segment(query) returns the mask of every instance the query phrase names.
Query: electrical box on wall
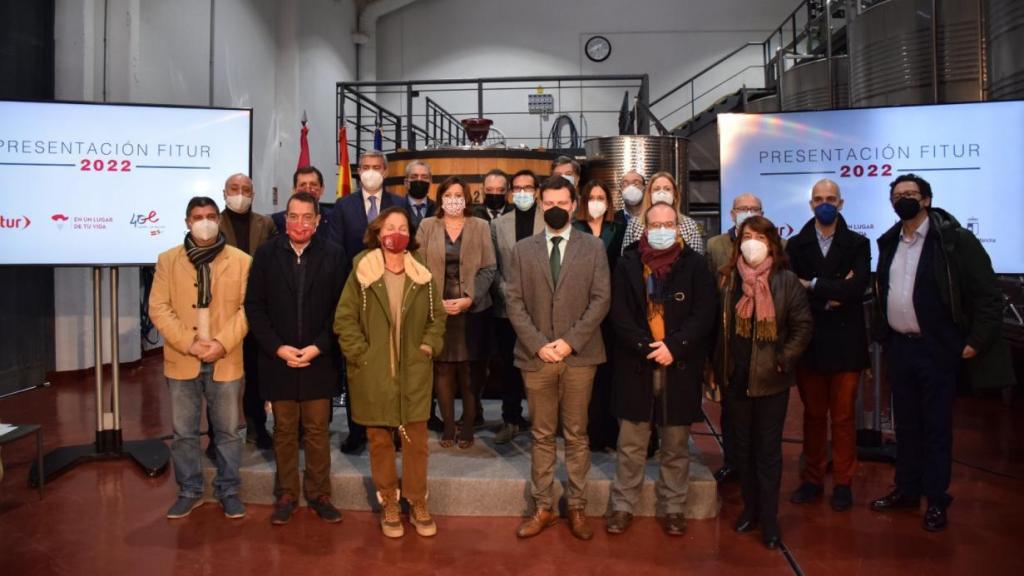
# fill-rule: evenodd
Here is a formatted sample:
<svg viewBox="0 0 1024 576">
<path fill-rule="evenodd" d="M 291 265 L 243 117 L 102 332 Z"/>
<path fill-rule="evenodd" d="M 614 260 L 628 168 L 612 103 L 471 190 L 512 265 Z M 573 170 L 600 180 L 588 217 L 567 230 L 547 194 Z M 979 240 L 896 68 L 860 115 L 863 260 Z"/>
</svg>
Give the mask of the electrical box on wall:
<svg viewBox="0 0 1024 576">
<path fill-rule="evenodd" d="M 554 98 L 552 94 L 530 94 L 528 97 L 528 108 L 529 114 L 537 114 L 545 116 L 554 112 Z"/>
</svg>

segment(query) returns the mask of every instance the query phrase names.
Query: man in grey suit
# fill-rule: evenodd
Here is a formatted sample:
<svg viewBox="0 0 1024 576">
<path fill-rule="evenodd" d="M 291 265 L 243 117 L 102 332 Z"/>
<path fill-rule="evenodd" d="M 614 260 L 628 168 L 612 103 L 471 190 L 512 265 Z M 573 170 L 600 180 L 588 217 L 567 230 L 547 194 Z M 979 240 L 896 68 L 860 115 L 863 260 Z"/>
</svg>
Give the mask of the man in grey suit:
<svg viewBox="0 0 1024 576">
<path fill-rule="evenodd" d="M 568 479 L 567 500 L 571 533 L 582 541 L 592 539 L 593 532 L 584 513 L 586 477 L 590 467 L 589 439 L 587 433 L 589 401 L 596 367 L 606 360 L 600 326 L 610 307 L 610 280 L 606 251 L 601 240 L 591 235 L 572 233 L 569 215 L 576 211 L 577 195 L 575 186 L 562 177 L 547 179 L 540 187 L 539 199 L 545 222 L 544 232 L 522 240 L 513 249 L 511 262 L 507 269 L 506 303 L 508 316 L 516 332 L 515 365 L 522 371 L 532 423 L 532 454 L 531 489 L 536 508 L 534 515 L 522 523 L 517 531 L 519 538 L 533 537 L 558 521 L 552 496 L 556 459 L 556 432 L 560 419 L 564 436 Z"/>
</svg>

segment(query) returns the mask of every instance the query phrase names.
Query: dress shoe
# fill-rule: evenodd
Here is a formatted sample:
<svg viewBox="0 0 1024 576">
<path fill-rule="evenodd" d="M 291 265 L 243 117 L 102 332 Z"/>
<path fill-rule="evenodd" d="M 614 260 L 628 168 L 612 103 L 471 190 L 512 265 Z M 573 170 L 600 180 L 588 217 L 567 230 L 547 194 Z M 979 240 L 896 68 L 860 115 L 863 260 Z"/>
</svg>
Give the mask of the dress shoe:
<svg viewBox="0 0 1024 576">
<path fill-rule="evenodd" d="M 348 454 L 353 454 L 361 452 L 366 446 L 366 439 L 354 438 L 351 434 L 340 444 L 340 452 Z"/>
<path fill-rule="evenodd" d="M 833 510 L 839 512 L 848 511 L 852 506 L 853 499 L 851 487 L 847 485 L 837 485 L 833 487 L 833 492 L 830 503 Z"/>
<path fill-rule="evenodd" d="M 895 509 L 918 509 L 920 505 L 920 497 L 916 495 L 911 495 L 904 492 L 901 489 L 897 488 L 888 494 L 871 502 L 870 506 L 872 510 L 879 511 L 883 511 Z"/>
<path fill-rule="evenodd" d="M 946 510 L 944 506 L 929 505 L 923 519 L 923 529 L 930 532 L 940 532 L 945 530 L 948 522 Z"/>
<path fill-rule="evenodd" d="M 792 494 L 790 498 L 790 502 L 796 504 L 805 504 L 820 499 L 824 491 L 823 486 L 804 481 Z"/>
<path fill-rule="evenodd" d="M 606 522 L 606 531 L 610 534 L 622 534 L 628 529 L 631 524 L 633 519 L 633 515 L 627 511 L 616 510 L 611 513 Z"/>
<path fill-rule="evenodd" d="M 686 521 L 684 515 L 681 513 L 668 513 L 663 520 L 663 528 L 666 534 L 670 536 L 681 536 L 685 533 L 686 527 Z"/>
<path fill-rule="evenodd" d="M 735 525 L 735 531 L 741 533 L 745 533 L 753 531 L 757 526 L 757 521 L 753 513 L 743 510 Z"/>
<path fill-rule="evenodd" d="M 722 484 L 728 483 L 737 480 L 739 475 L 738 470 L 728 465 L 724 465 L 714 473 L 714 477 L 717 483 Z"/>
<path fill-rule="evenodd" d="M 518 528 L 516 534 L 520 538 L 529 538 L 537 535 L 547 528 L 554 525 L 558 522 L 558 516 L 550 510 L 542 509 L 538 509 L 533 516 L 524 521 Z"/>
<path fill-rule="evenodd" d="M 593 530 L 582 508 L 576 508 L 568 510 L 568 517 L 570 526 L 570 530 L 573 536 L 581 540 L 591 540 L 593 537 Z"/>
</svg>

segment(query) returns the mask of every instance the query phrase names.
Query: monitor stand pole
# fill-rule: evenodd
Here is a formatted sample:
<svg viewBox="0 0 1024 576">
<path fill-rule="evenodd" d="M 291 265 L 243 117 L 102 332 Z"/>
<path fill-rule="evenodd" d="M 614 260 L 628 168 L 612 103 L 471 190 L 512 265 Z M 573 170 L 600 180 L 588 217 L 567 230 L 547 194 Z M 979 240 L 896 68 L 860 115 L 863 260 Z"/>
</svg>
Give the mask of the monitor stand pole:
<svg viewBox="0 0 1024 576">
<path fill-rule="evenodd" d="M 112 379 L 109 411 L 104 410 L 101 295 L 101 267 L 93 267 L 93 304 L 96 428 L 95 443 L 60 447 L 44 455 L 43 462 L 45 483 L 80 464 L 100 460 L 131 458 L 140 466 L 147 476 L 154 477 L 166 470 L 170 454 L 167 446 L 161 439 L 147 439 L 127 442 L 122 440 L 119 399 L 119 354 L 118 267 L 111 267 L 109 276 L 111 308 L 110 335 Z M 30 485 L 38 485 L 39 473 L 36 464 L 30 470 L 29 479 Z"/>
</svg>

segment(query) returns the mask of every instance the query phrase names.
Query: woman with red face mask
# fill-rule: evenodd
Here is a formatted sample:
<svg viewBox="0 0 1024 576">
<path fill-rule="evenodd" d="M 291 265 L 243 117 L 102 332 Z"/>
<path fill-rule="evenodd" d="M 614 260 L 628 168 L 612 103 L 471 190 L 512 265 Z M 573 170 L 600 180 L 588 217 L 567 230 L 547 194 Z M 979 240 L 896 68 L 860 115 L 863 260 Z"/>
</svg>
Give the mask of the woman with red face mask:
<svg viewBox="0 0 1024 576">
<path fill-rule="evenodd" d="M 446 312 L 432 274 L 416 251 L 418 244 L 409 234 L 410 225 L 407 214 L 401 206 L 384 209 L 369 225 L 364 237 L 366 249 L 353 259 L 353 271 L 346 283 L 336 310 L 334 328 L 347 361 L 347 371 L 354 421 L 367 427 L 372 477 L 382 509 L 381 525 L 384 536 L 396 538 L 404 534 L 399 501 L 403 495 L 410 504 L 410 521 L 420 536 L 433 536 L 437 529 L 427 507 L 427 427 L 433 384 L 433 361 L 443 350 Z M 397 431 L 402 445 L 402 475 L 400 484 L 397 473 L 393 435 Z"/>
</svg>

